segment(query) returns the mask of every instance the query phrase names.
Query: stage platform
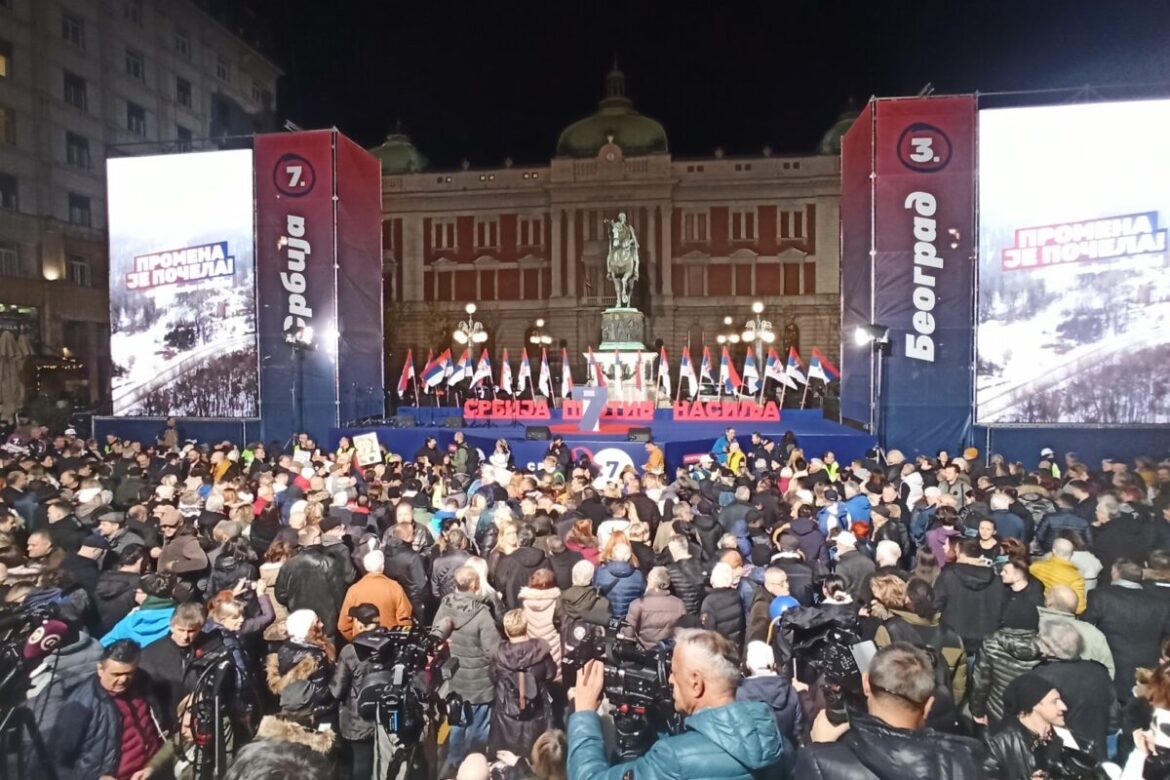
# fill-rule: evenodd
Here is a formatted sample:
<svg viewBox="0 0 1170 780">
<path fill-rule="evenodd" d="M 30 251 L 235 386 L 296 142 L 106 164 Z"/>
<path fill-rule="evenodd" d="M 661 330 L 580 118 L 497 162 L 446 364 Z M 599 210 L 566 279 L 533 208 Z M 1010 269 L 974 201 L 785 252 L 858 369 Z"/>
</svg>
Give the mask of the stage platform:
<svg viewBox="0 0 1170 780">
<path fill-rule="evenodd" d="M 824 418 L 821 410 L 782 410 L 780 421 L 764 422 L 675 422 L 669 409 L 658 410 L 654 421 L 613 424 L 612 432 L 565 432 L 574 423 L 561 421 L 559 409 L 550 421 L 528 424 L 505 421 L 485 422 L 467 421 L 462 428 L 447 427 L 448 418 L 460 414 L 461 410 L 452 407 L 426 408 L 399 408 L 399 414 L 414 416 L 418 427 L 355 426 L 330 429 L 328 447 L 335 448 L 340 436 L 376 432 L 380 443 L 393 452 L 409 459 L 422 447 L 427 437 L 434 436 L 441 450 L 451 444 L 455 431 L 463 430 L 469 443 L 490 456 L 498 439 L 507 439 L 518 467 L 537 462 L 547 450 L 549 441 L 527 441 L 526 429 L 532 425 L 546 425 L 562 435 L 575 452 L 583 451 L 595 460 L 624 463 L 628 461 L 639 467 L 646 461 L 644 443 L 627 441 L 627 427 L 650 427 L 653 440 L 663 448 L 669 466 L 674 469 L 708 451 L 729 425 L 737 429 L 737 437 L 747 444 L 753 430 L 776 440 L 791 429 L 808 456 L 817 456 L 829 449 L 843 462 L 862 456 L 875 442 L 872 436 Z M 627 458 L 618 459 L 615 452 L 623 453 Z"/>
</svg>

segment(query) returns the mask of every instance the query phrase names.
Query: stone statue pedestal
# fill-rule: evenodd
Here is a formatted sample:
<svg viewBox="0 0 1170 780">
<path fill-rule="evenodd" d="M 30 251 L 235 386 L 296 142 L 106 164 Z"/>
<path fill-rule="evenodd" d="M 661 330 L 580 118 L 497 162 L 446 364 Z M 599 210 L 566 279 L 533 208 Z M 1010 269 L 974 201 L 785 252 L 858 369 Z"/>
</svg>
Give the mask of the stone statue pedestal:
<svg viewBox="0 0 1170 780">
<path fill-rule="evenodd" d="M 605 310 L 602 315 L 600 351 L 605 352 L 616 350 L 644 350 L 645 326 L 645 316 L 641 311 L 631 308 L 614 308 Z"/>
<path fill-rule="evenodd" d="M 641 311 L 631 308 L 612 308 L 602 312 L 601 341 L 595 355 L 605 374 L 611 401 L 636 402 L 654 400 L 654 389 L 653 372 L 658 356 L 647 352 L 644 344 L 645 332 L 645 316 Z M 638 356 L 641 352 L 642 389 L 637 388 Z"/>
</svg>

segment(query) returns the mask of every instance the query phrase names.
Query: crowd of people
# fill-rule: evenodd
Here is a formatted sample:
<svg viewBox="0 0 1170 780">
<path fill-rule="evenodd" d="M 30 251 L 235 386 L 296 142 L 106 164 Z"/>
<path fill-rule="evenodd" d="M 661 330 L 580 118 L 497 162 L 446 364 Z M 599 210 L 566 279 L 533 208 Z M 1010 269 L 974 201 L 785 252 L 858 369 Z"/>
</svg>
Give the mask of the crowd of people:
<svg viewBox="0 0 1170 780">
<path fill-rule="evenodd" d="M 652 443 L 646 465 L 607 482 L 558 437 L 535 468 L 520 468 L 502 440 L 491 453 L 475 450 L 459 432 L 446 450 L 431 440 L 416 453 L 398 453 L 389 439 L 380 462 L 359 467 L 349 439 L 329 451 L 302 433 L 286 443 L 190 442 L 171 418 L 153 441 L 95 440 L 35 427 L 18 430 L 0 450 L 0 630 L 6 638 L 0 701 L 20 712 L 4 739 L 6 764 L 31 777 L 135 779 L 201 776 L 266 777 L 574 778 L 1039 778 L 1170 778 L 1170 479 L 1170 462 L 1151 459 L 1093 464 L 1045 449 L 1029 464 L 969 451 L 908 457 L 891 450 L 842 464 L 831 452 L 807 453 L 792 434 L 774 438 L 728 430 L 697 463 L 670 471 Z M 671 659 L 661 695 L 682 720 L 645 723 L 657 733 L 643 754 L 621 764 L 614 756 L 614 703 L 603 659 L 580 659 L 584 637 L 601 637 Z M 402 724 L 371 715 L 368 693 L 379 671 L 377 648 L 434 626 L 453 660 L 416 744 L 395 737 Z M 444 718 L 439 696 L 459 697 Z"/>
</svg>

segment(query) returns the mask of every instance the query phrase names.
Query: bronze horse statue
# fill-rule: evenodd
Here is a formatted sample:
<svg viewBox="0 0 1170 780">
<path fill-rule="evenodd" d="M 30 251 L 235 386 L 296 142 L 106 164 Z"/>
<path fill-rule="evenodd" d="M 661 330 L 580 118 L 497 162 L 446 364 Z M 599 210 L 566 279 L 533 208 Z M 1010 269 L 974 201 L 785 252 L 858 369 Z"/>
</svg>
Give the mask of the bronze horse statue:
<svg viewBox="0 0 1170 780">
<path fill-rule="evenodd" d="M 609 233 L 609 246 L 607 258 L 607 276 L 614 284 L 617 297 L 617 308 L 629 308 L 633 284 L 639 279 L 638 241 L 632 226 L 627 221 L 626 213 L 621 212 L 616 221 L 606 220 L 605 224 Z"/>
</svg>

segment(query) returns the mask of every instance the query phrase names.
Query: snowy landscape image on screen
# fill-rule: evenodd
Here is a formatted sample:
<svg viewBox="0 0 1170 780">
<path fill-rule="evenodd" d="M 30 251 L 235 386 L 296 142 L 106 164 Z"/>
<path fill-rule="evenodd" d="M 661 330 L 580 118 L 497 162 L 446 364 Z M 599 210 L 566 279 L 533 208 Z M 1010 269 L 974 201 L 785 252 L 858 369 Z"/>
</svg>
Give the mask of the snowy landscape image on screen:
<svg viewBox="0 0 1170 780">
<path fill-rule="evenodd" d="M 111 341 L 113 412 L 118 415 L 149 416 L 249 417 L 257 414 L 258 377 L 254 283 L 252 152 L 245 150 L 109 160 Z"/>
<path fill-rule="evenodd" d="M 979 287 L 977 306 L 977 420 L 981 423 L 1069 423 L 1136 424 L 1170 423 L 1170 265 L 1167 244 L 1170 198 L 1170 101 L 1137 102 L 986 110 L 980 112 Z"/>
</svg>

